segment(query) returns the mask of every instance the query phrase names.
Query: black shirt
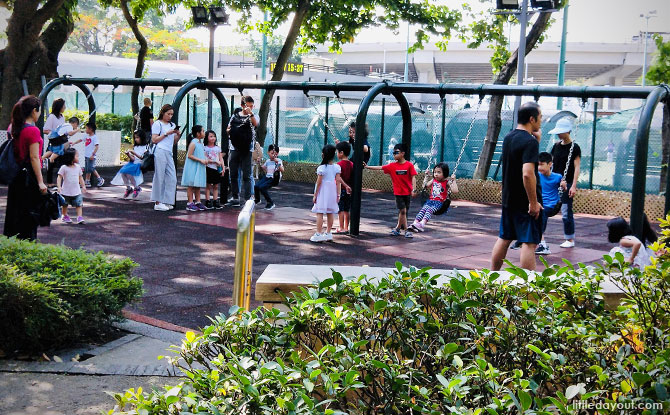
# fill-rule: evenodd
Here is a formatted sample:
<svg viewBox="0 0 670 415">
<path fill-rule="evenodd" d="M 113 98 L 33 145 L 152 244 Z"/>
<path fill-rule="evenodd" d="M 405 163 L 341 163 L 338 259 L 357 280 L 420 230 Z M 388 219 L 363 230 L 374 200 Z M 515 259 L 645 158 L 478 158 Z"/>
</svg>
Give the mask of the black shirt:
<svg viewBox="0 0 670 415">
<path fill-rule="evenodd" d="M 569 153 L 572 143 L 563 145 L 560 140 L 552 148 L 551 152 L 553 159 L 553 172 L 563 175 L 565 171 L 565 168 Z M 574 179 L 575 167 L 574 161 L 576 157 L 581 157 L 581 150 L 578 144 L 574 143 L 573 153 L 570 160 L 570 166 L 565 179 L 567 183 L 572 183 Z"/>
<path fill-rule="evenodd" d="M 146 106 L 145 106 L 140 110 L 139 114 L 140 122 L 140 128 L 145 131 L 151 132 L 151 125 L 150 120 L 153 119 L 153 114 L 150 107 Z"/>
<path fill-rule="evenodd" d="M 367 138 L 368 137 L 364 138 L 364 146 L 368 146 L 368 150 L 363 152 L 363 160 L 367 165 L 371 157 L 371 151 L 369 143 Z M 353 160 L 353 155 L 355 144 L 355 139 L 353 138 L 349 138 L 349 142 L 352 148 L 351 150 L 352 152 L 350 159 Z"/>
<path fill-rule="evenodd" d="M 535 163 L 536 187 L 537 202 L 542 203 L 542 195 L 537 166 L 539 151 L 539 144 L 536 138 L 528 132 L 519 129 L 515 129 L 504 138 L 502 149 L 502 205 L 507 208 L 527 212 L 529 205 L 529 200 L 523 182 L 523 164 L 528 163 Z"/>
</svg>

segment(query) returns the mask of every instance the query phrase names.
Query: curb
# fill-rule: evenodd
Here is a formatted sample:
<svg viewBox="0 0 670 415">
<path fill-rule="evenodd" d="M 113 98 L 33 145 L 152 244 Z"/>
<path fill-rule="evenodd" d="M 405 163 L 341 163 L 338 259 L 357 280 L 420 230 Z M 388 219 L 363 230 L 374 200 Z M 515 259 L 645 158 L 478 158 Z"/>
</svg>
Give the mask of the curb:
<svg viewBox="0 0 670 415">
<path fill-rule="evenodd" d="M 190 331 L 200 335 L 201 331 L 180 326 L 161 320 L 147 316 L 127 310 L 123 310 L 122 313 L 124 317 L 130 320 L 149 325 L 160 328 L 166 330 L 178 332 L 183 333 Z"/>
</svg>

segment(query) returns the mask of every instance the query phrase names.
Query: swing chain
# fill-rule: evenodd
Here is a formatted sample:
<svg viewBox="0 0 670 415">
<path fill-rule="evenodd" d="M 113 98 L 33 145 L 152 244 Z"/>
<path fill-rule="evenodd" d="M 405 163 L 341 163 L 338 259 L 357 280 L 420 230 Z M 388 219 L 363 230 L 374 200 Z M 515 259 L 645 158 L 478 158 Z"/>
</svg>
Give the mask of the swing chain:
<svg viewBox="0 0 670 415">
<path fill-rule="evenodd" d="M 305 93 L 310 103 L 316 112 L 318 117 L 325 127 L 321 130 L 327 129 L 334 141 L 335 142 L 339 141 L 338 140 L 333 133 L 331 127 L 330 129 L 328 123 L 325 119 L 320 112 L 317 105 L 316 104 L 314 98 L 306 93 Z"/>
<path fill-rule="evenodd" d="M 572 158 L 576 137 L 577 128 L 581 121 L 585 111 L 585 107 L 588 100 L 582 100 L 580 112 L 575 127 L 575 133 L 571 140 L 571 144 L 568 156 L 564 170 L 562 180 L 566 180 Z M 559 198 L 563 196 L 564 191 L 562 187 L 559 187 L 558 194 L 559 192 Z"/>
<path fill-rule="evenodd" d="M 474 115 L 470 124 L 467 132 L 460 152 L 455 165 L 452 173 L 452 177 L 456 177 L 456 172 L 458 168 L 465 150 L 469 137 L 471 133 L 479 111 L 483 101 L 484 97 L 481 95 Z"/>
<path fill-rule="evenodd" d="M 350 120 L 345 110 L 343 101 L 341 97 L 339 96 L 339 92 L 335 92 L 337 93 L 335 95 L 338 102 L 342 111 L 342 113 L 345 119 L 345 126 L 347 126 L 350 124 Z"/>
<path fill-rule="evenodd" d="M 433 121 L 433 129 L 431 151 L 431 156 L 430 160 L 433 162 L 437 162 L 437 151 L 438 153 L 437 146 L 438 148 L 437 137 L 438 123 L 436 119 L 442 112 L 444 103 L 444 99 L 440 99 L 440 104 L 439 104 L 437 113 L 433 112 L 431 107 L 429 110 L 431 114 Z M 430 169 L 430 161 L 428 167 Z"/>
</svg>

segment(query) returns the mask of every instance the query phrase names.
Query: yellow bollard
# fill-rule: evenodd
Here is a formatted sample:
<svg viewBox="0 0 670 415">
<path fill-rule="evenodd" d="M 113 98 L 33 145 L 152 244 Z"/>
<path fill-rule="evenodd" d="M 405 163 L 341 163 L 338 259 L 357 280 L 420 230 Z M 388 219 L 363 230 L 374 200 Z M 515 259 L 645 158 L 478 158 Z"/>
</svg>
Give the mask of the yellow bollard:
<svg viewBox="0 0 670 415">
<path fill-rule="evenodd" d="M 248 310 L 250 305 L 250 300 L 252 277 L 253 253 L 253 248 L 255 225 L 255 205 L 254 200 L 249 200 L 245 204 L 238 217 L 234 276 L 233 297 L 234 304 L 244 309 Z"/>
</svg>

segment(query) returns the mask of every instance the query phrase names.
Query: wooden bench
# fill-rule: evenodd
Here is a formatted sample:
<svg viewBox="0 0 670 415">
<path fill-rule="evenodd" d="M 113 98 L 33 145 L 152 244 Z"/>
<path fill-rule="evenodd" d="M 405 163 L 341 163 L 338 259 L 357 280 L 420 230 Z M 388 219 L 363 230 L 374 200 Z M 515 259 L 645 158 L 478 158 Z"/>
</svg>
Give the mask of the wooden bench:
<svg viewBox="0 0 670 415">
<path fill-rule="evenodd" d="M 344 277 L 359 276 L 364 274 L 373 279 L 393 273 L 396 268 L 347 266 L 303 265 L 269 264 L 255 283 L 255 299 L 268 308 L 276 307 L 282 309 L 286 309 L 281 305 L 282 299 L 282 294 L 288 297 L 293 292 L 298 292 L 300 288 L 310 285 L 314 285 L 332 276 L 332 270 L 339 272 Z M 613 307 L 617 306 L 625 294 L 607 278 L 601 284 L 602 294 L 608 306 Z M 440 274 L 437 281 L 441 284 L 448 284 L 449 279 L 457 272 L 466 276 L 471 270 L 454 270 L 432 269 L 428 271 L 431 275 Z M 500 280 L 510 279 L 514 276 L 506 271 L 500 271 L 501 276 Z"/>
</svg>

